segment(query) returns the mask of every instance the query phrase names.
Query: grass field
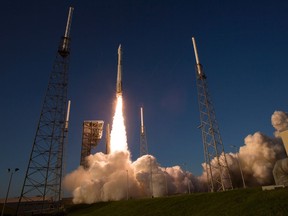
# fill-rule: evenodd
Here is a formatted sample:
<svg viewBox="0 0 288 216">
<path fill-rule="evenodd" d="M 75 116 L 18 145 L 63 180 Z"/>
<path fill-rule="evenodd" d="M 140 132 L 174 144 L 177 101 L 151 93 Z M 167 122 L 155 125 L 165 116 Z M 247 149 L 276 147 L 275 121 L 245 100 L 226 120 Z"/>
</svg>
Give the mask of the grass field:
<svg viewBox="0 0 288 216">
<path fill-rule="evenodd" d="M 243 189 L 214 193 L 198 193 L 187 195 L 172 196 L 168 197 L 145 199 L 116 201 L 96 203 L 91 205 L 85 204 L 67 206 L 67 214 L 70 216 L 90 215 L 105 216 L 153 216 L 157 215 L 174 216 L 185 216 L 189 215 L 198 216 L 210 215 L 221 216 L 231 215 L 236 216 L 244 216 L 248 215 L 255 216 L 262 215 L 281 216 L 288 215 L 288 190 L 287 188 L 268 191 L 263 191 L 259 188 L 255 189 Z"/>
</svg>

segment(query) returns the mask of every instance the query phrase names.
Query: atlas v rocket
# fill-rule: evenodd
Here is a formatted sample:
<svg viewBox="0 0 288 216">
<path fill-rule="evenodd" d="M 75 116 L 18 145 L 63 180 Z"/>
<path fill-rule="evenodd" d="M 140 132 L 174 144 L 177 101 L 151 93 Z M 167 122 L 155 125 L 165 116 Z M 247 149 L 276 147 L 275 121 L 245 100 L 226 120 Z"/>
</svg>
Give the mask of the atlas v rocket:
<svg viewBox="0 0 288 216">
<path fill-rule="evenodd" d="M 118 60 L 117 75 L 116 91 L 116 96 L 121 96 L 122 94 L 122 59 L 121 44 L 120 44 L 118 48 Z"/>
</svg>

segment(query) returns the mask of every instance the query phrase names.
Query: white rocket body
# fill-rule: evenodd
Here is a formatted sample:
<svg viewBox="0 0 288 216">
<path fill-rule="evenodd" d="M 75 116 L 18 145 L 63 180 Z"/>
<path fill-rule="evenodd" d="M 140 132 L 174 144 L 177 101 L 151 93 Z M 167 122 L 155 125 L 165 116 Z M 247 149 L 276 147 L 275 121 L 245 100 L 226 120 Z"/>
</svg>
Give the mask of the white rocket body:
<svg viewBox="0 0 288 216">
<path fill-rule="evenodd" d="M 117 75 L 116 91 L 116 95 L 119 96 L 117 95 L 122 95 L 122 58 L 121 45 L 120 43 L 118 50 L 118 60 Z"/>
</svg>

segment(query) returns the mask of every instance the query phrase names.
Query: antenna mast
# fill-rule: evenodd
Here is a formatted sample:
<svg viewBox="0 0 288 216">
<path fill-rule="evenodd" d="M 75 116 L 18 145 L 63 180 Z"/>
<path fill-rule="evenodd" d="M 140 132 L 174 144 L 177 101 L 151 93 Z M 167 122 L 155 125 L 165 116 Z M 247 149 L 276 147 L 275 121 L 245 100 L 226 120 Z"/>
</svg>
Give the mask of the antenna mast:
<svg viewBox="0 0 288 216">
<path fill-rule="evenodd" d="M 200 63 L 197 50 L 196 43 L 194 37 L 192 37 L 192 42 L 194 47 L 194 51 L 196 60 L 196 78 L 198 94 L 198 99 L 200 115 L 200 119 L 201 123 L 200 127 L 202 131 L 202 137 L 204 150 L 205 164 L 206 165 L 205 169 L 207 176 L 207 180 L 209 188 L 209 191 L 213 192 L 216 191 L 224 191 L 228 189 L 233 189 L 227 161 L 218 125 L 216 119 L 215 113 L 211 99 L 208 90 L 206 78 L 207 78 Z M 216 160 L 216 163 L 213 163 L 212 161 Z"/>
<path fill-rule="evenodd" d="M 141 122 L 140 133 L 140 157 L 144 155 L 147 155 L 148 154 L 148 150 L 147 143 L 146 134 L 144 125 L 143 112 L 143 107 L 141 107 L 140 110 L 140 118 Z"/>
<path fill-rule="evenodd" d="M 55 61 L 50 76 L 49 81 L 36 132 L 29 160 L 21 193 L 17 207 L 17 215 L 34 214 L 40 215 L 47 214 L 58 214 L 62 209 L 62 183 L 64 146 L 67 139 L 68 125 L 70 106 L 69 102 L 67 111 L 67 97 L 68 75 L 70 47 L 70 30 L 73 11 L 73 7 L 69 7 L 68 19 L 64 36 L 61 39 L 57 52 Z"/>
</svg>

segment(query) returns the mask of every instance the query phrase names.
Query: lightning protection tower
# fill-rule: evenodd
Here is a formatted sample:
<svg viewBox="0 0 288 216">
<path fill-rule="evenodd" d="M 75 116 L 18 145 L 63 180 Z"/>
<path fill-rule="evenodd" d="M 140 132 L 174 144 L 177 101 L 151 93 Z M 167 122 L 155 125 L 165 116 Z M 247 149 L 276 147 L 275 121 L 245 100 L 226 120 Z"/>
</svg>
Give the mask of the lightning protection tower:
<svg viewBox="0 0 288 216">
<path fill-rule="evenodd" d="M 64 36 L 61 39 L 57 52 L 56 57 L 50 77 L 45 97 L 32 148 L 23 186 L 21 192 L 17 208 L 17 215 L 34 214 L 41 215 L 49 213 L 55 213 L 59 212 L 61 207 L 62 193 L 61 182 L 62 184 L 63 152 L 64 144 L 68 129 L 68 120 L 69 110 L 66 112 L 67 100 L 68 72 L 70 48 L 70 30 L 73 11 L 74 10 L 71 6 L 69 9 L 68 19 Z"/>
<path fill-rule="evenodd" d="M 110 124 L 107 124 L 106 129 L 106 154 L 110 154 Z"/>
<path fill-rule="evenodd" d="M 192 43 L 193 43 L 196 60 L 196 78 L 198 94 L 198 99 L 200 115 L 200 119 L 201 123 L 200 127 L 202 131 L 202 138 L 204 150 L 205 163 L 206 165 L 205 169 L 207 176 L 208 186 L 208 190 L 212 192 L 219 191 L 223 191 L 233 188 L 230 175 L 227 161 L 218 125 L 216 120 L 215 113 L 211 99 L 208 92 L 207 83 L 206 78 L 207 78 L 199 61 L 197 49 L 196 44 L 194 37 L 192 37 Z"/>
<path fill-rule="evenodd" d="M 148 150 L 147 143 L 146 134 L 144 125 L 143 114 L 143 107 L 141 107 L 140 110 L 141 121 L 140 136 L 140 157 L 144 155 L 147 155 L 148 154 Z"/>
</svg>

